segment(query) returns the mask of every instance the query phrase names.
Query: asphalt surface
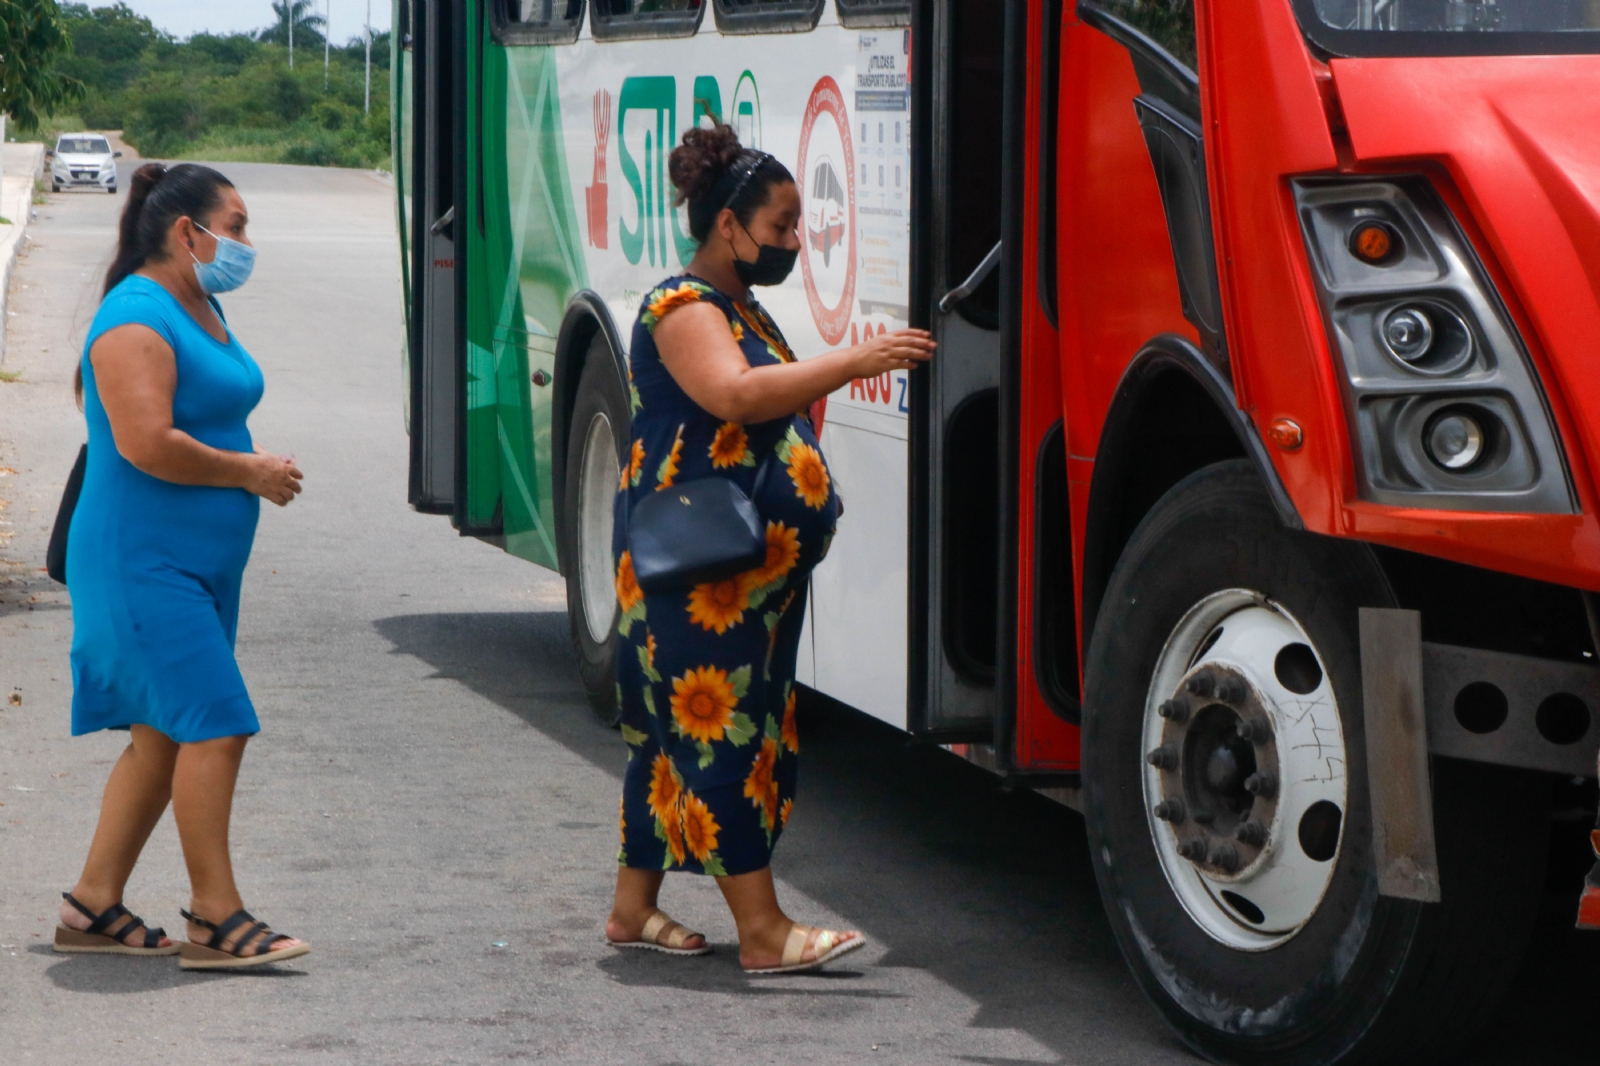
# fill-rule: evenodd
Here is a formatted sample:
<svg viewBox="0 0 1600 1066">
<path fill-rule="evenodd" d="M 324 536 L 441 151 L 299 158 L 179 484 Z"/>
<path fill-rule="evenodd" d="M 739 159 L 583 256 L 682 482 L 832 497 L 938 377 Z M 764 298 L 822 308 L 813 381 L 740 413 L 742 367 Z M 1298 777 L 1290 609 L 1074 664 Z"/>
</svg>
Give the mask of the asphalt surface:
<svg viewBox="0 0 1600 1066">
<path fill-rule="evenodd" d="M 844 709 L 813 704 L 801 720 L 804 765 L 799 803 L 775 864 L 784 903 L 799 920 L 864 929 L 872 945 L 826 975 L 751 981 L 740 974 L 731 922 L 711 881 L 674 876 L 662 900 L 673 915 L 708 934 L 718 953 L 690 961 L 604 947 L 624 745 L 586 709 L 568 656 L 561 580 L 407 508 L 399 362 L 401 323 L 391 187 L 361 172 L 224 164 L 249 205 L 260 260 L 254 281 L 224 301 L 233 328 L 266 370 L 267 394 L 251 423 L 258 442 L 301 459 L 307 492 L 285 511 L 266 506 L 246 584 L 238 653 L 264 725 L 246 757 L 235 810 L 234 855 L 247 907 L 315 947 L 308 958 L 238 976 L 184 974 L 173 960 L 53 955 L 49 947 L 60 892 L 76 879 L 118 736 L 68 737 L 70 601 L 40 570 L 57 497 L 83 433 L 69 385 L 124 197 L 68 192 L 42 206 L 12 290 L 8 369 L 24 377 L 0 392 L 0 593 L 0 1062 L 11 1063 L 474 1063 L 523 1059 L 578 1063 L 1044 1063 L 1154 1066 L 1195 1062 L 1148 1007 L 1125 970 L 1100 911 L 1078 816 L 1035 795 L 1003 792 L 989 775 Z M 1587 1022 L 1600 988 L 1600 942 L 1569 934 L 1571 897 L 1555 892 L 1518 989 L 1471 1063 L 1594 1063 L 1599 1043 Z M 126 897 L 134 911 L 176 930 L 187 887 L 170 815 L 157 829 Z"/>
</svg>

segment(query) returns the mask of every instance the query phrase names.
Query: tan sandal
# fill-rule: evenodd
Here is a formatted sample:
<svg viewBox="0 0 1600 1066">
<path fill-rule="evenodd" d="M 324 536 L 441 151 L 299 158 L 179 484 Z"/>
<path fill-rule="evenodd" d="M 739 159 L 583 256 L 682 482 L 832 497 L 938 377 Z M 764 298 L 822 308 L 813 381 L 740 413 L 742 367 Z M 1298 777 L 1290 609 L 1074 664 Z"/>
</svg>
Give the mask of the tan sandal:
<svg viewBox="0 0 1600 1066">
<path fill-rule="evenodd" d="M 746 968 L 745 973 L 752 975 L 775 975 L 804 972 L 817 969 L 848 953 L 865 946 L 866 938 L 858 932 L 826 930 L 795 923 L 789 932 L 778 967 Z M 807 961 L 804 956 L 809 949 L 814 956 Z"/>
<path fill-rule="evenodd" d="M 272 950 L 272 945 L 282 940 L 293 939 L 284 934 L 274 933 L 265 923 L 257 920 L 243 908 L 218 925 L 188 911 L 180 909 L 182 916 L 192 923 L 211 931 L 208 944 L 204 945 L 191 941 L 179 943 L 181 969 L 236 969 L 283 961 L 305 955 L 311 950 L 311 944 L 304 943 L 288 948 Z M 222 947 L 240 929 L 245 930 L 235 939 L 232 948 Z"/>
<path fill-rule="evenodd" d="M 658 951 L 671 955 L 684 956 L 696 956 L 710 954 L 713 950 L 708 941 L 694 948 L 684 946 L 688 939 L 698 936 L 705 941 L 703 934 L 692 931 L 671 919 L 663 911 L 657 910 L 645 923 L 639 941 L 619 942 L 607 937 L 607 943 L 618 949 L 640 949 Z"/>
<path fill-rule="evenodd" d="M 91 921 L 87 930 L 76 930 L 60 923 L 55 932 L 54 951 L 61 953 L 91 953 L 142 956 L 169 956 L 179 953 L 180 947 L 176 942 L 163 947 L 159 943 L 165 935 L 163 928 L 149 928 L 142 919 L 131 914 L 119 901 L 97 916 L 67 891 L 62 898 Z M 142 944 L 128 944 L 127 938 L 143 928 Z M 120 925 L 115 933 L 108 931 L 126 916 L 128 920 Z"/>
</svg>

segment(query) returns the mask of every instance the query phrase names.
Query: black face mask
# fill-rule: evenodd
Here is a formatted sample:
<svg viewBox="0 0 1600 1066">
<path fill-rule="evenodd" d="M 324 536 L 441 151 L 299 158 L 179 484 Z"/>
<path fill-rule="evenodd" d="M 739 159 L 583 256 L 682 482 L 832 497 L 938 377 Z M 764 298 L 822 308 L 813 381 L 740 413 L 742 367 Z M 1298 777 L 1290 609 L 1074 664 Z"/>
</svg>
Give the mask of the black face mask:
<svg viewBox="0 0 1600 1066">
<path fill-rule="evenodd" d="M 744 260 L 735 252 L 734 268 L 740 282 L 746 286 L 774 286 L 783 283 L 794 269 L 799 252 L 765 244 L 758 244 L 758 255 L 754 263 Z"/>
</svg>

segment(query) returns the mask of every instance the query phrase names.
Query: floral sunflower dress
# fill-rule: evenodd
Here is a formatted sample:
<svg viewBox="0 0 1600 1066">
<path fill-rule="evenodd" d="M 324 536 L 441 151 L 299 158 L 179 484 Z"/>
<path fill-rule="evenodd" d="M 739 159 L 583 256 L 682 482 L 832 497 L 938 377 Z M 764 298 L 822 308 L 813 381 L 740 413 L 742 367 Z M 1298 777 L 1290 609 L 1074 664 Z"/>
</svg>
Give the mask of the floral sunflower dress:
<svg viewBox="0 0 1600 1066">
<path fill-rule="evenodd" d="M 793 805 L 798 756 L 793 685 L 809 574 L 825 555 L 838 518 L 838 500 L 809 419 L 798 414 L 748 426 L 718 420 L 688 397 L 663 365 L 652 335 L 659 321 L 679 307 L 702 301 L 716 305 L 752 367 L 791 362 L 795 359 L 771 317 L 754 301 L 737 302 L 695 277 L 670 277 L 646 297 L 634 328 L 629 366 L 633 412 L 631 450 L 617 499 L 614 550 L 622 643 L 617 669 L 622 732 L 630 751 L 621 805 L 622 865 L 734 876 L 766 868 Z M 668 593 L 644 594 L 637 585 L 627 541 L 629 504 L 680 483 L 710 477 L 728 477 L 750 495 L 766 524 L 766 564 L 727 580 Z M 760 496 L 754 490 L 762 462 L 770 463 Z"/>
</svg>

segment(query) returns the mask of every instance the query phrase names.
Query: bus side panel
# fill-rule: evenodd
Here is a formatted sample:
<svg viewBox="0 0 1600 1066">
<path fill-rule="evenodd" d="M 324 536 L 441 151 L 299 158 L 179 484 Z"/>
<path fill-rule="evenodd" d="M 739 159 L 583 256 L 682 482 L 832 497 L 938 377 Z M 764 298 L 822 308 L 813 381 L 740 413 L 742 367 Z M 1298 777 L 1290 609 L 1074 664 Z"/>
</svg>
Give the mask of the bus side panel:
<svg viewBox="0 0 1600 1066">
<path fill-rule="evenodd" d="M 483 77 L 487 35 L 486 14 L 480 5 L 472 5 L 466 13 L 465 72 L 457 78 L 458 91 L 465 94 L 466 136 L 457 138 L 457 173 L 465 169 L 464 196 L 458 196 L 453 231 L 457 236 L 458 257 L 465 263 L 465 361 L 462 399 L 465 494 L 457 500 L 457 526 L 463 535 L 494 536 L 501 532 L 499 524 L 501 505 L 496 379 L 489 314 L 484 298 L 496 269 L 490 259 L 484 191 L 485 143 L 494 138 L 485 138 Z"/>
<path fill-rule="evenodd" d="M 493 451 L 501 495 L 501 523 L 507 551 L 546 567 L 557 567 L 550 426 L 556 333 L 571 297 L 589 284 L 578 218 L 571 196 L 556 57 L 551 47 L 502 47 L 488 43 L 484 73 L 484 128 L 494 134 L 485 138 L 483 151 L 487 270 L 484 288 L 473 296 L 494 371 L 497 433 Z"/>
<path fill-rule="evenodd" d="M 797 174 L 803 196 L 802 263 L 786 283 L 757 293 L 802 360 L 905 325 L 909 312 L 909 102 L 905 89 L 908 36 L 903 29 L 848 31 L 839 26 L 830 4 L 812 32 L 723 37 L 706 24 L 694 38 L 579 43 L 551 48 L 558 70 L 569 202 L 580 205 L 578 243 L 593 291 L 601 294 L 626 344 L 642 301 L 653 285 L 681 271 L 694 252 L 685 212 L 674 208 L 665 158 L 702 108 L 718 109 L 748 144 L 770 152 Z M 902 729 L 906 722 L 907 381 L 904 372 L 849 384 L 827 399 L 821 440 L 847 509 L 831 551 L 813 579 L 813 618 L 799 676 L 829 694 Z"/>
<path fill-rule="evenodd" d="M 1148 339 L 1167 331 L 1198 341 L 1197 331 L 1183 316 L 1169 234 L 1152 163 L 1131 101 L 1141 92 L 1128 50 L 1082 22 L 1069 21 L 1063 32 L 1058 163 L 1057 266 L 1062 398 L 1065 413 L 1075 586 L 1079 590 L 1077 634 L 1085 633 L 1082 606 L 1084 544 L 1092 474 L 1106 413 L 1127 365 Z"/>
<path fill-rule="evenodd" d="M 1141 93 L 1128 50 L 1085 24 L 1073 22 L 1065 30 L 1063 48 L 1058 218 L 1058 262 L 1062 379 L 1069 457 L 1095 458 L 1106 412 L 1126 366 L 1146 341 L 1163 332 L 1178 333 L 1198 343 L 1198 334 L 1183 316 L 1169 234 L 1150 155 L 1131 102 Z M 1074 522 L 1081 538 L 1082 512 L 1074 506 Z M 1082 544 L 1079 539 L 1073 549 L 1081 561 Z"/>
<path fill-rule="evenodd" d="M 1029 148 L 1024 169 L 1022 277 L 1021 282 L 1021 375 L 1018 510 L 1016 650 L 1017 689 L 1013 763 L 1021 771 L 1076 771 L 1079 765 L 1079 729 L 1062 720 L 1049 706 L 1040 687 L 1034 624 L 1038 597 L 1074 596 L 1074 590 L 1040 587 L 1038 572 L 1039 552 L 1072 552 L 1071 537 L 1040 546 L 1038 497 L 1047 488 L 1038 483 L 1040 449 L 1054 424 L 1062 417 L 1059 336 L 1038 300 L 1041 228 L 1041 170 L 1038 154 L 1041 143 L 1043 52 L 1037 45 L 1042 31 L 1042 11 L 1051 5 L 1030 3 L 1030 36 L 1025 136 Z"/>
</svg>

